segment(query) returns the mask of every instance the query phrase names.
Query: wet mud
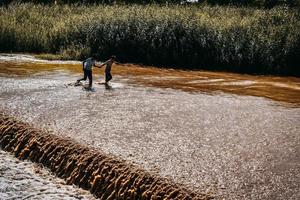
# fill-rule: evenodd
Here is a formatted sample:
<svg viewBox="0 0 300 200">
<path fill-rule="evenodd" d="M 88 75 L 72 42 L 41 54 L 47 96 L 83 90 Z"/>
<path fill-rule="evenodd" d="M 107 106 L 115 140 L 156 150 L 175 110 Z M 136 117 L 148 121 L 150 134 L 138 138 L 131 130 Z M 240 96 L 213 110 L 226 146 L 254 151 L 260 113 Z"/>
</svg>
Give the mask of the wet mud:
<svg viewBox="0 0 300 200">
<path fill-rule="evenodd" d="M 0 113 L 0 144 L 3 150 L 11 152 L 19 159 L 28 159 L 34 162 L 43 164 L 59 177 L 66 179 L 68 184 L 75 184 L 84 189 L 88 190 L 97 197 L 104 200 L 115 199 L 194 199 L 211 199 L 208 195 L 193 193 L 182 187 L 178 186 L 173 183 L 150 174 L 132 165 L 127 164 L 123 161 L 117 159 L 106 155 L 102 152 L 91 149 L 78 144 L 70 140 L 55 136 L 33 128 L 26 124 L 4 115 Z"/>
</svg>

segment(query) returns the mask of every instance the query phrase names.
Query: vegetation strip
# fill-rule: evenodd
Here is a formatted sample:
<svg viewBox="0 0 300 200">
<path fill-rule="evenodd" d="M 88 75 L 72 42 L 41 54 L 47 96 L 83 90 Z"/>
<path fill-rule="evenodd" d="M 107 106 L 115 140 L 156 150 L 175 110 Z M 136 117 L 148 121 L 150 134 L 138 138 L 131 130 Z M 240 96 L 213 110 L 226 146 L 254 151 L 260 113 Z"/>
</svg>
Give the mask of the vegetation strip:
<svg viewBox="0 0 300 200">
<path fill-rule="evenodd" d="M 20 52 L 57 54 L 59 59 L 82 59 L 94 55 L 104 61 L 114 53 L 121 62 L 141 63 L 146 65 L 169 66 L 184 68 L 234 71 L 255 73 L 300 75 L 299 65 L 300 61 L 300 16 L 299 10 L 286 7 L 278 7 L 268 10 L 244 7 L 212 6 L 185 6 L 171 5 L 167 6 L 151 5 L 116 5 L 112 6 L 104 5 L 40 5 L 28 3 L 30 4 L 11 4 L 0 8 L 0 52 Z"/>
<path fill-rule="evenodd" d="M 162 179 L 139 168 L 107 155 L 99 151 L 90 149 L 74 142 L 70 140 L 59 137 L 34 128 L 27 124 L 0 113 L 0 147 L 6 151 L 11 152 L 20 159 L 28 159 L 34 162 L 40 163 L 49 169 L 58 176 L 67 180 L 67 184 L 74 184 L 84 189 L 88 190 L 97 197 L 101 199 L 181 199 L 210 199 L 211 197 L 205 194 L 196 194 L 181 186 L 175 184 L 166 179 Z"/>
</svg>

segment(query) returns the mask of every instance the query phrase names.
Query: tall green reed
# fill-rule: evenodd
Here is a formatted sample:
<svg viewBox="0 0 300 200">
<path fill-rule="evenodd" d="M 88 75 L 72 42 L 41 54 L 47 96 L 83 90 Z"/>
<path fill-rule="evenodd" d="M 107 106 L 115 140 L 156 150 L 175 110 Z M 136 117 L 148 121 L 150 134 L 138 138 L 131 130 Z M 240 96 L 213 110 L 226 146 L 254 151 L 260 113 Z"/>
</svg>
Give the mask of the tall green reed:
<svg viewBox="0 0 300 200">
<path fill-rule="evenodd" d="M 45 6 L 30 4 L 16 4 L 0 9 L 0 51 L 47 53 L 53 53 L 60 54 L 69 59 L 82 59 L 87 56 L 94 54 L 103 59 L 115 53 L 121 61 L 164 66 L 199 69 L 224 70 L 259 73 L 277 73 L 299 75 L 300 35 L 300 16 L 299 11 L 285 7 L 279 7 L 269 10 L 249 8 L 197 6 L 166 6 L 150 5 L 140 6 L 136 5 L 126 6 L 117 5 L 113 6 L 73 6 L 69 5 L 57 6 Z"/>
</svg>

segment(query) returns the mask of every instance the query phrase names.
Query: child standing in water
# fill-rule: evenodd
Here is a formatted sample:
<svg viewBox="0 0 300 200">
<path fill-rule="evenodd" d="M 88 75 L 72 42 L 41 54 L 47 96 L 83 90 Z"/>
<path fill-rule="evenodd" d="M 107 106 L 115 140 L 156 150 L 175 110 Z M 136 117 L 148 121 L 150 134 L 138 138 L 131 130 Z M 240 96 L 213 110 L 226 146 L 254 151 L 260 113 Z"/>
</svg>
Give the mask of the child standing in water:
<svg viewBox="0 0 300 200">
<path fill-rule="evenodd" d="M 92 68 L 93 66 L 97 67 L 96 65 L 96 61 L 94 57 L 93 56 L 89 58 L 88 58 L 82 62 L 83 67 L 84 77 L 76 81 L 77 86 L 80 82 L 80 81 L 85 80 L 88 78 L 89 80 L 89 90 L 92 86 Z"/>
<path fill-rule="evenodd" d="M 112 79 L 111 70 L 113 63 L 117 63 L 114 61 L 116 60 L 116 56 L 112 55 L 114 56 L 111 56 L 111 58 L 99 66 L 99 68 L 100 68 L 105 65 L 106 65 L 105 72 L 105 84 L 109 84 L 107 83 Z"/>
</svg>

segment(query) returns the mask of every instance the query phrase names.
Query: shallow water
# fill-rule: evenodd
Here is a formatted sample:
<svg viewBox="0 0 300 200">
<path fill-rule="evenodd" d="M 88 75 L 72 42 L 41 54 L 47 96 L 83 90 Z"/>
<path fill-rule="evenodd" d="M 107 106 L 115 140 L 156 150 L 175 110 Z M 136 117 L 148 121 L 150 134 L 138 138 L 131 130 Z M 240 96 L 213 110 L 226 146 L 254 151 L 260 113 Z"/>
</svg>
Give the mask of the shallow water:
<svg viewBox="0 0 300 200">
<path fill-rule="evenodd" d="M 6 61 L 3 55 L 0 65 L 1 82 L 0 94 L 1 110 L 36 126 L 71 138 L 125 159 L 155 173 L 186 185 L 196 191 L 212 192 L 217 198 L 238 199 L 300 199 L 300 136 L 299 79 L 295 78 L 265 77 L 206 72 L 189 72 L 132 66 L 116 66 L 113 72 L 114 77 L 110 88 L 95 83 L 93 91 L 87 91 L 80 87 L 67 86 L 80 76 L 81 66 L 62 63 L 48 64 L 23 61 L 19 59 Z M 94 74 L 98 82 L 101 77 L 97 69 Z"/>
<path fill-rule="evenodd" d="M 177 89 L 190 92 L 206 92 L 210 93 L 219 92 L 223 92 L 233 94 L 263 97 L 282 102 L 290 103 L 289 106 L 300 106 L 300 78 L 293 77 L 259 76 L 231 73 L 202 71 L 189 71 L 168 69 L 164 69 L 146 66 L 140 66 L 129 64 L 124 64 L 120 65 L 115 65 L 112 70 L 114 75 L 122 76 L 128 83 L 154 87 Z M 0 75 L 7 76 L 8 74 L 16 76 L 27 76 L 31 74 L 40 74 L 45 72 L 47 73 L 55 71 L 64 70 L 74 73 L 81 73 L 82 71 L 81 63 L 77 61 L 48 61 L 37 59 L 32 56 L 11 54 L 0 54 L 0 61 L 1 65 L 0 70 Z M 98 78 L 103 76 L 98 74 L 103 74 L 103 69 L 99 70 L 97 67 L 94 71 L 94 75 Z"/>
<path fill-rule="evenodd" d="M 0 150 L 0 200 L 25 199 L 64 199 L 68 200 L 89 199 L 96 199 L 88 192 L 70 185 L 66 185 L 64 181 L 53 176 L 47 170 L 42 168 L 42 167 L 27 161 L 21 161 L 16 158 L 11 154 Z"/>
</svg>

